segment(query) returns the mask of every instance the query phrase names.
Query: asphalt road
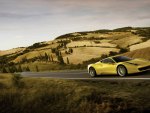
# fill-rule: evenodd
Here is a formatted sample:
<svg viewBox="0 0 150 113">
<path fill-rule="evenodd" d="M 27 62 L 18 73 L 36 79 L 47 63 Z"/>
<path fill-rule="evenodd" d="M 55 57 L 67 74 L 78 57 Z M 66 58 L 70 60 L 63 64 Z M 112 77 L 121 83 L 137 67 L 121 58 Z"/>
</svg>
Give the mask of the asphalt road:
<svg viewBox="0 0 150 113">
<path fill-rule="evenodd" d="M 90 76 L 87 72 L 88 71 L 85 70 L 81 71 L 70 71 L 54 72 L 23 72 L 20 74 L 24 77 L 43 77 L 52 78 L 67 79 L 111 79 L 109 80 L 114 79 L 119 79 L 117 80 L 124 79 L 137 79 L 150 80 L 150 71 L 146 72 L 144 72 L 136 74 L 129 75 L 125 77 L 121 77 L 116 75 L 102 75 L 92 78 Z"/>
</svg>

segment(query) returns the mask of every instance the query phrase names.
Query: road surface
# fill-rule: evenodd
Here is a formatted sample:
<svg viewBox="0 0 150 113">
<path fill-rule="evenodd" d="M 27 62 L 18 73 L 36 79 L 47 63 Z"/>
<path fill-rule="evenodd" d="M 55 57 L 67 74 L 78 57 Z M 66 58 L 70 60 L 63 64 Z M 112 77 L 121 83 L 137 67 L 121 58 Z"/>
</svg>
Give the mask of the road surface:
<svg viewBox="0 0 150 113">
<path fill-rule="evenodd" d="M 23 72 L 20 74 L 24 77 L 43 77 L 52 78 L 67 79 L 120 79 L 118 80 L 123 79 L 137 79 L 150 80 L 150 70 L 149 72 L 145 72 L 136 74 L 129 75 L 125 77 L 121 77 L 116 75 L 101 75 L 97 77 L 91 78 L 89 74 L 88 75 L 87 71 L 83 70 L 84 71 L 71 71 L 55 72 Z"/>
</svg>

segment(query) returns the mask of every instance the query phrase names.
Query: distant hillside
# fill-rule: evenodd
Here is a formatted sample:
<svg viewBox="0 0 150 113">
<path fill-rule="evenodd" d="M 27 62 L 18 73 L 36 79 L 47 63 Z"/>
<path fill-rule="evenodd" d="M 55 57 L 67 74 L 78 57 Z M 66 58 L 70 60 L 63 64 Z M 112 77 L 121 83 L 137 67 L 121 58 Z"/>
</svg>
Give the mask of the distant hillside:
<svg viewBox="0 0 150 113">
<path fill-rule="evenodd" d="M 0 52 L 0 56 L 11 54 L 20 52 L 26 49 L 24 48 L 26 47 L 20 47 L 18 48 L 14 48 L 9 50 L 1 51 Z"/>
<path fill-rule="evenodd" d="M 12 71 L 16 70 L 16 66 L 21 69 L 20 67 L 22 66 L 23 70 L 28 71 L 29 69 L 32 71 L 44 71 L 58 69 L 63 69 L 67 67 L 64 67 L 64 65 L 69 67 L 66 68 L 81 68 L 83 65 L 86 66 L 88 62 L 92 62 L 102 57 L 110 56 L 118 54 L 126 53 L 126 55 L 128 55 L 132 57 L 137 57 L 149 59 L 150 47 L 150 27 L 141 27 L 143 28 L 135 27 L 122 27 L 124 28 L 119 28 L 112 30 L 105 30 L 105 29 L 93 31 L 81 32 L 67 33 L 69 34 L 62 35 L 51 41 L 39 42 L 25 48 L 17 48 L 9 50 L 4 51 L 0 51 L 0 70 L 6 70 L 2 68 L 7 66 L 7 71 Z"/>
<path fill-rule="evenodd" d="M 150 40 L 150 27 L 122 27 L 124 28 L 119 28 L 112 30 L 104 29 L 100 30 L 90 31 L 78 32 L 65 34 L 58 37 L 55 39 L 62 39 L 69 38 L 78 37 L 82 37 L 90 33 L 99 34 L 105 34 L 113 32 L 132 32 L 132 33 L 140 36 L 149 38 Z"/>
<path fill-rule="evenodd" d="M 129 52 L 123 54 L 123 55 L 128 56 L 134 58 L 143 58 L 149 60 L 150 60 L 150 47 L 146 47 L 148 48 L 139 49 Z"/>
</svg>

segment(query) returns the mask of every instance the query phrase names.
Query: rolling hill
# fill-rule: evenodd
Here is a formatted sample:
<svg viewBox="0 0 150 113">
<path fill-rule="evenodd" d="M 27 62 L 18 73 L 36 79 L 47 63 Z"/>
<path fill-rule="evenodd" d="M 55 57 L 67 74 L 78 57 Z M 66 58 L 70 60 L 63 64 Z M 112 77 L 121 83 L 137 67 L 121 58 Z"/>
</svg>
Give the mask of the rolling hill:
<svg viewBox="0 0 150 113">
<path fill-rule="evenodd" d="M 12 54 L 18 53 L 26 49 L 25 47 L 17 47 L 19 48 L 14 48 L 9 50 L 1 51 L 0 52 L 0 56 Z"/>
<path fill-rule="evenodd" d="M 123 54 L 123 55 L 134 58 L 140 58 L 150 60 L 150 47 L 148 47 L 146 48 L 139 49 L 129 52 Z"/>
<path fill-rule="evenodd" d="M 54 69 L 58 69 L 63 67 L 62 64 L 69 65 L 78 65 L 82 64 L 86 61 L 89 61 L 94 58 L 99 58 L 103 56 L 107 56 L 125 53 L 124 55 L 149 59 L 150 47 L 150 28 L 148 27 L 143 28 L 123 27 L 125 28 L 120 28 L 112 30 L 100 30 L 83 32 L 79 32 L 71 33 L 60 36 L 55 39 L 51 41 L 39 42 L 32 45 L 28 47 L 22 48 L 17 48 L 9 50 L 4 51 L 0 51 L 0 66 L 2 70 L 4 66 L 5 67 L 9 67 L 16 66 L 19 68 L 20 64 L 24 69 L 23 70 L 30 68 L 31 70 L 38 71 L 38 70 L 43 71 Z M 38 67 L 40 69 L 37 69 L 37 65 Z"/>
</svg>

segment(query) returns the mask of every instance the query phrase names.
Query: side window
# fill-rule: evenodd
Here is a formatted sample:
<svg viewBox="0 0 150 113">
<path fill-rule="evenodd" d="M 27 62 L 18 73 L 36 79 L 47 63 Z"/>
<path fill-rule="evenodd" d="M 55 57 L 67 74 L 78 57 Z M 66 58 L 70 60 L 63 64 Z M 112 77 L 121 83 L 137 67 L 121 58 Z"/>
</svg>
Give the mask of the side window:
<svg viewBox="0 0 150 113">
<path fill-rule="evenodd" d="M 104 59 L 100 62 L 105 63 L 111 63 L 109 64 L 115 63 L 112 59 L 108 58 Z"/>
</svg>

